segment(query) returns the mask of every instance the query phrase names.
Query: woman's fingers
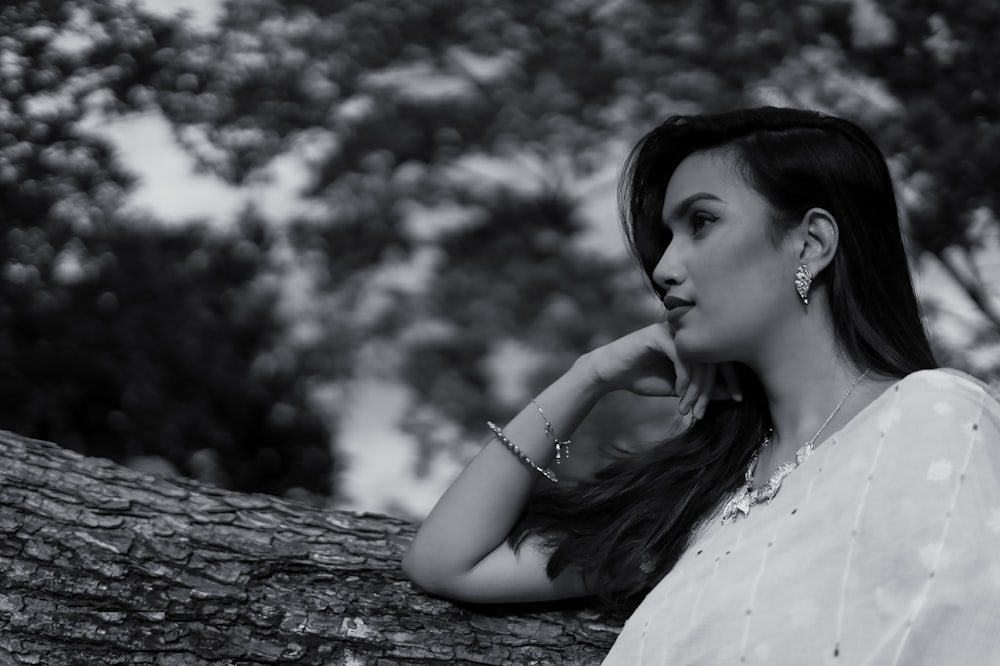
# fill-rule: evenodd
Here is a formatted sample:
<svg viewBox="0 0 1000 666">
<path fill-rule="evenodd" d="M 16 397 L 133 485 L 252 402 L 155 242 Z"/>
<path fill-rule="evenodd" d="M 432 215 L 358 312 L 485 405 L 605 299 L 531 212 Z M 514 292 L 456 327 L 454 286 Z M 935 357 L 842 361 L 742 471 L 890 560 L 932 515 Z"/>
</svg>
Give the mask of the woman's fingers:
<svg viewBox="0 0 1000 666">
<path fill-rule="evenodd" d="M 681 414 L 691 413 L 695 419 L 699 419 L 703 417 L 709 402 L 713 400 L 730 400 L 741 401 L 742 397 L 737 370 L 735 364 L 729 363 L 721 364 L 697 364 L 688 371 L 690 380 L 683 392 L 677 392 L 681 399 L 678 404 L 678 408 Z M 682 363 L 678 363 L 678 367 L 684 367 Z"/>
<path fill-rule="evenodd" d="M 739 378 L 735 364 L 731 363 L 725 363 L 718 366 L 719 373 L 722 375 L 722 378 L 729 395 L 734 400 L 738 402 L 742 401 L 743 397 L 739 383 Z"/>
<path fill-rule="evenodd" d="M 672 332 L 665 323 L 650 326 L 647 330 L 652 332 L 652 348 L 665 356 L 673 366 L 673 394 L 679 398 L 678 409 L 681 414 L 691 413 L 697 419 L 702 418 L 711 400 L 728 400 L 743 401 L 736 364 L 732 363 L 688 364 L 679 357 L 673 342 Z"/>
<path fill-rule="evenodd" d="M 678 409 L 681 414 L 686 414 L 690 411 L 701 394 L 706 380 L 706 366 L 702 364 L 697 364 L 689 370 L 689 375 L 690 380 L 683 392 L 677 392 L 681 399 L 678 404 Z"/>
<path fill-rule="evenodd" d="M 697 364 L 692 371 L 690 384 L 678 404 L 678 408 L 681 414 L 691 413 L 696 420 L 702 418 L 709 402 L 713 398 L 712 393 L 716 383 L 717 366 L 708 364 Z"/>
<path fill-rule="evenodd" d="M 718 373 L 715 366 L 701 366 L 705 368 L 704 376 L 700 383 L 699 392 L 692 408 L 692 413 L 695 419 L 701 419 L 709 402 L 712 398 L 712 391 L 714 387 Z"/>
<path fill-rule="evenodd" d="M 698 379 L 697 374 L 698 366 L 693 367 L 689 367 L 679 360 L 675 360 L 674 364 L 677 375 L 675 387 L 675 394 L 681 399 L 677 406 L 682 413 L 686 413 L 690 406 L 689 396 L 693 397 L 697 390 Z"/>
<path fill-rule="evenodd" d="M 691 369 L 678 359 L 671 332 L 666 322 L 662 322 L 653 326 L 655 343 L 655 348 L 667 358 L 673 367 L 673 394 L 678 397 L 682 397 L 691 385 Z"/>
</svg>

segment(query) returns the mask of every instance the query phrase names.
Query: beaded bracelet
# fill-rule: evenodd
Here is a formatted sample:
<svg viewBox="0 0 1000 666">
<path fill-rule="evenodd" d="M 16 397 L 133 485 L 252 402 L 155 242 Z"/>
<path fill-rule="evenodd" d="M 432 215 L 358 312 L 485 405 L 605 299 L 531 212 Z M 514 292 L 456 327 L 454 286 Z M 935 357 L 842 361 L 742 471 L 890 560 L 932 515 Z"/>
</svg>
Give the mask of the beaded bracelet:
<svg viewBox="0 0 1000 666">
<path fill-rule="evenodd" d="M 569 459 L 569 446 L 571 443 L 570 439 L 564 440 L 558 439 L 553 426 L 549 421 L 541 407 L 534 398 L 530 402 L 535 406 L 544 421 L 545 434 L 551 438 L 555 447 L 555 458 L 556 464 L 560 464 L 563 458 Z"/>
<path fill-rule="evenodd" d="M 501 443 L 513 453 L 526 465 L 530 468 L 540 473 L 553 483 L 558 483 L 558 480 L 554 474 L 547 469 L 543 469 L 536 464 L 514 444 L 505 436 L 501 429 L 492 422 L 488 420 L 487 425 Z"/>
</svg>

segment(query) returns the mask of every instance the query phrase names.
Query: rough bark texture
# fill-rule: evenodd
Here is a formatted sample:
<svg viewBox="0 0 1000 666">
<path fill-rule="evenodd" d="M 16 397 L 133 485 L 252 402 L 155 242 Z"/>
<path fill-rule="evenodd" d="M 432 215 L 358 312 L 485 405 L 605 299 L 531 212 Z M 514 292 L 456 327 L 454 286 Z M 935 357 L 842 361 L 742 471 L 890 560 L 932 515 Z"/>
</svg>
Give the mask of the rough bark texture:
<svg viewBox="0 0 1000 666">
<path fill-rule="evenodd" d="M 184 479 L 163 479 L 126 469 L 104 460 L 83 457 L 54 445 L 0 432 L 0 666 L 11 664 L 392 664 L 583 664 L 599 662 L 619 629 L 592 610 L 575 606 L 480 608 L 461 606 L 417 592 L 399 571 L 399 558 L 414 528 L 390 517 L 325 511 L 270 496 L 240 494 L 206 487 Z"/>
</svg>

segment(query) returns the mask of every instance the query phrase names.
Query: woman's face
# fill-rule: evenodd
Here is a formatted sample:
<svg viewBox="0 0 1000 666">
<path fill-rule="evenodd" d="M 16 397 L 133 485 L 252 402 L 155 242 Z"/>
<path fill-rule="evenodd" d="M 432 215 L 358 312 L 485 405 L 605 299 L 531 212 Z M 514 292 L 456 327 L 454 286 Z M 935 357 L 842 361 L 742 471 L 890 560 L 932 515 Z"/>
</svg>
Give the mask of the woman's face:
<svg viewBox="0 0 1000 666">
<path fill-rule="evenodd" d="M 653 280 L 667 292 L 664 301 L 679 353 L 688 360 L 703 362 L 739 361 L 755 365 L 778 340 L 783 320 L 802 314 L 793 283 L 798 260 L 790 239 L 775 245 L 769 236 L 771 205 L 736 172 L 733 154 L 725 149 L 690 154 L 676 169 L 666 188 L 662 218 L 671 239 L 653 272 Z"/>
</svg>

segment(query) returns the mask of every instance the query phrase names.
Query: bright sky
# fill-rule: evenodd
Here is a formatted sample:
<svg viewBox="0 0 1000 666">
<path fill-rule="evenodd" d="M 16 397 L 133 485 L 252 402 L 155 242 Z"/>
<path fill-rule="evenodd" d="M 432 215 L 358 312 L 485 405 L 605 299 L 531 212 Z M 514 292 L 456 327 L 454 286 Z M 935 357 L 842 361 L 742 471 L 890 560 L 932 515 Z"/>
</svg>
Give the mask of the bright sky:
<svg viewBox="0 0 1000 666">
<path fill-rule="evenodd" d="M 159 219 L 172 224 L 201 219 L 223 226 L 231 224 L 242 208 L 251 202 L 266 217 L 276 224 L 282 224 L 297 216 L 313 217 L 324 214 L 318 203 L 300 196 L 313 177 L 309 162 L 329 139 L 316 133 L 302 135 L 289 151 L 275 158 L 252 182 L 242 186 L 231 185 L 212 173 L 198 171 L 194 160 L 175 139 L 170 122 L 158 111 L 116 119 L 106 123 L 90 122 L 87 127 L 114 142 L 119 159 L 128 169 L 140 178 L 140 184 L 129 199 L 132 206 L 154 212 Z"/>
<path fill-rule="evenodd" d="M 182 12 L 187 12 L 193 24 L 201 28 L 212 28 L 219 17 L 222 15 L 224 0 L 137 0 L 137 4 L 152 13 L 168 16 L 172 16 Z M 126 0 L 114 0 L 124 5 Z"/>
<path fill-rule="evenodd" d="M 340 439 L 337 455 L 346 461 L 348 472 L 341 477 L 339 491 L 349 499 L 337 507 L 350 510 L 388 513 L 402 517 L 421 519 L 426 516 L 451 482 L 457 477 L 463 466 L 454 458 L 438 454 L 431 460 L 425 476 L 416 477 L 418 447 L 413 438 L 399 429 L 398 424 L 410 400 L 405 388 L 396 383 L 368 379 L 355 382 L 350 395 L 352 403 L 341 426 Z"/>
<path fill-rule="evenodd" d="M 199 218 L 232 220 L 246 196 L 211 173 L 195 173 L 194 162 L 174 140 L 169 122 L 161 113 L 157 112 L 116 119 L 103 125 L 94 127 L 95 131 L 113 142 L 118 157 L 128 170 L 140 178 L 140 183 L 130 198 L 130 205 L 154 212 L 157 218 L 173 224 Z"/>
</svg>

